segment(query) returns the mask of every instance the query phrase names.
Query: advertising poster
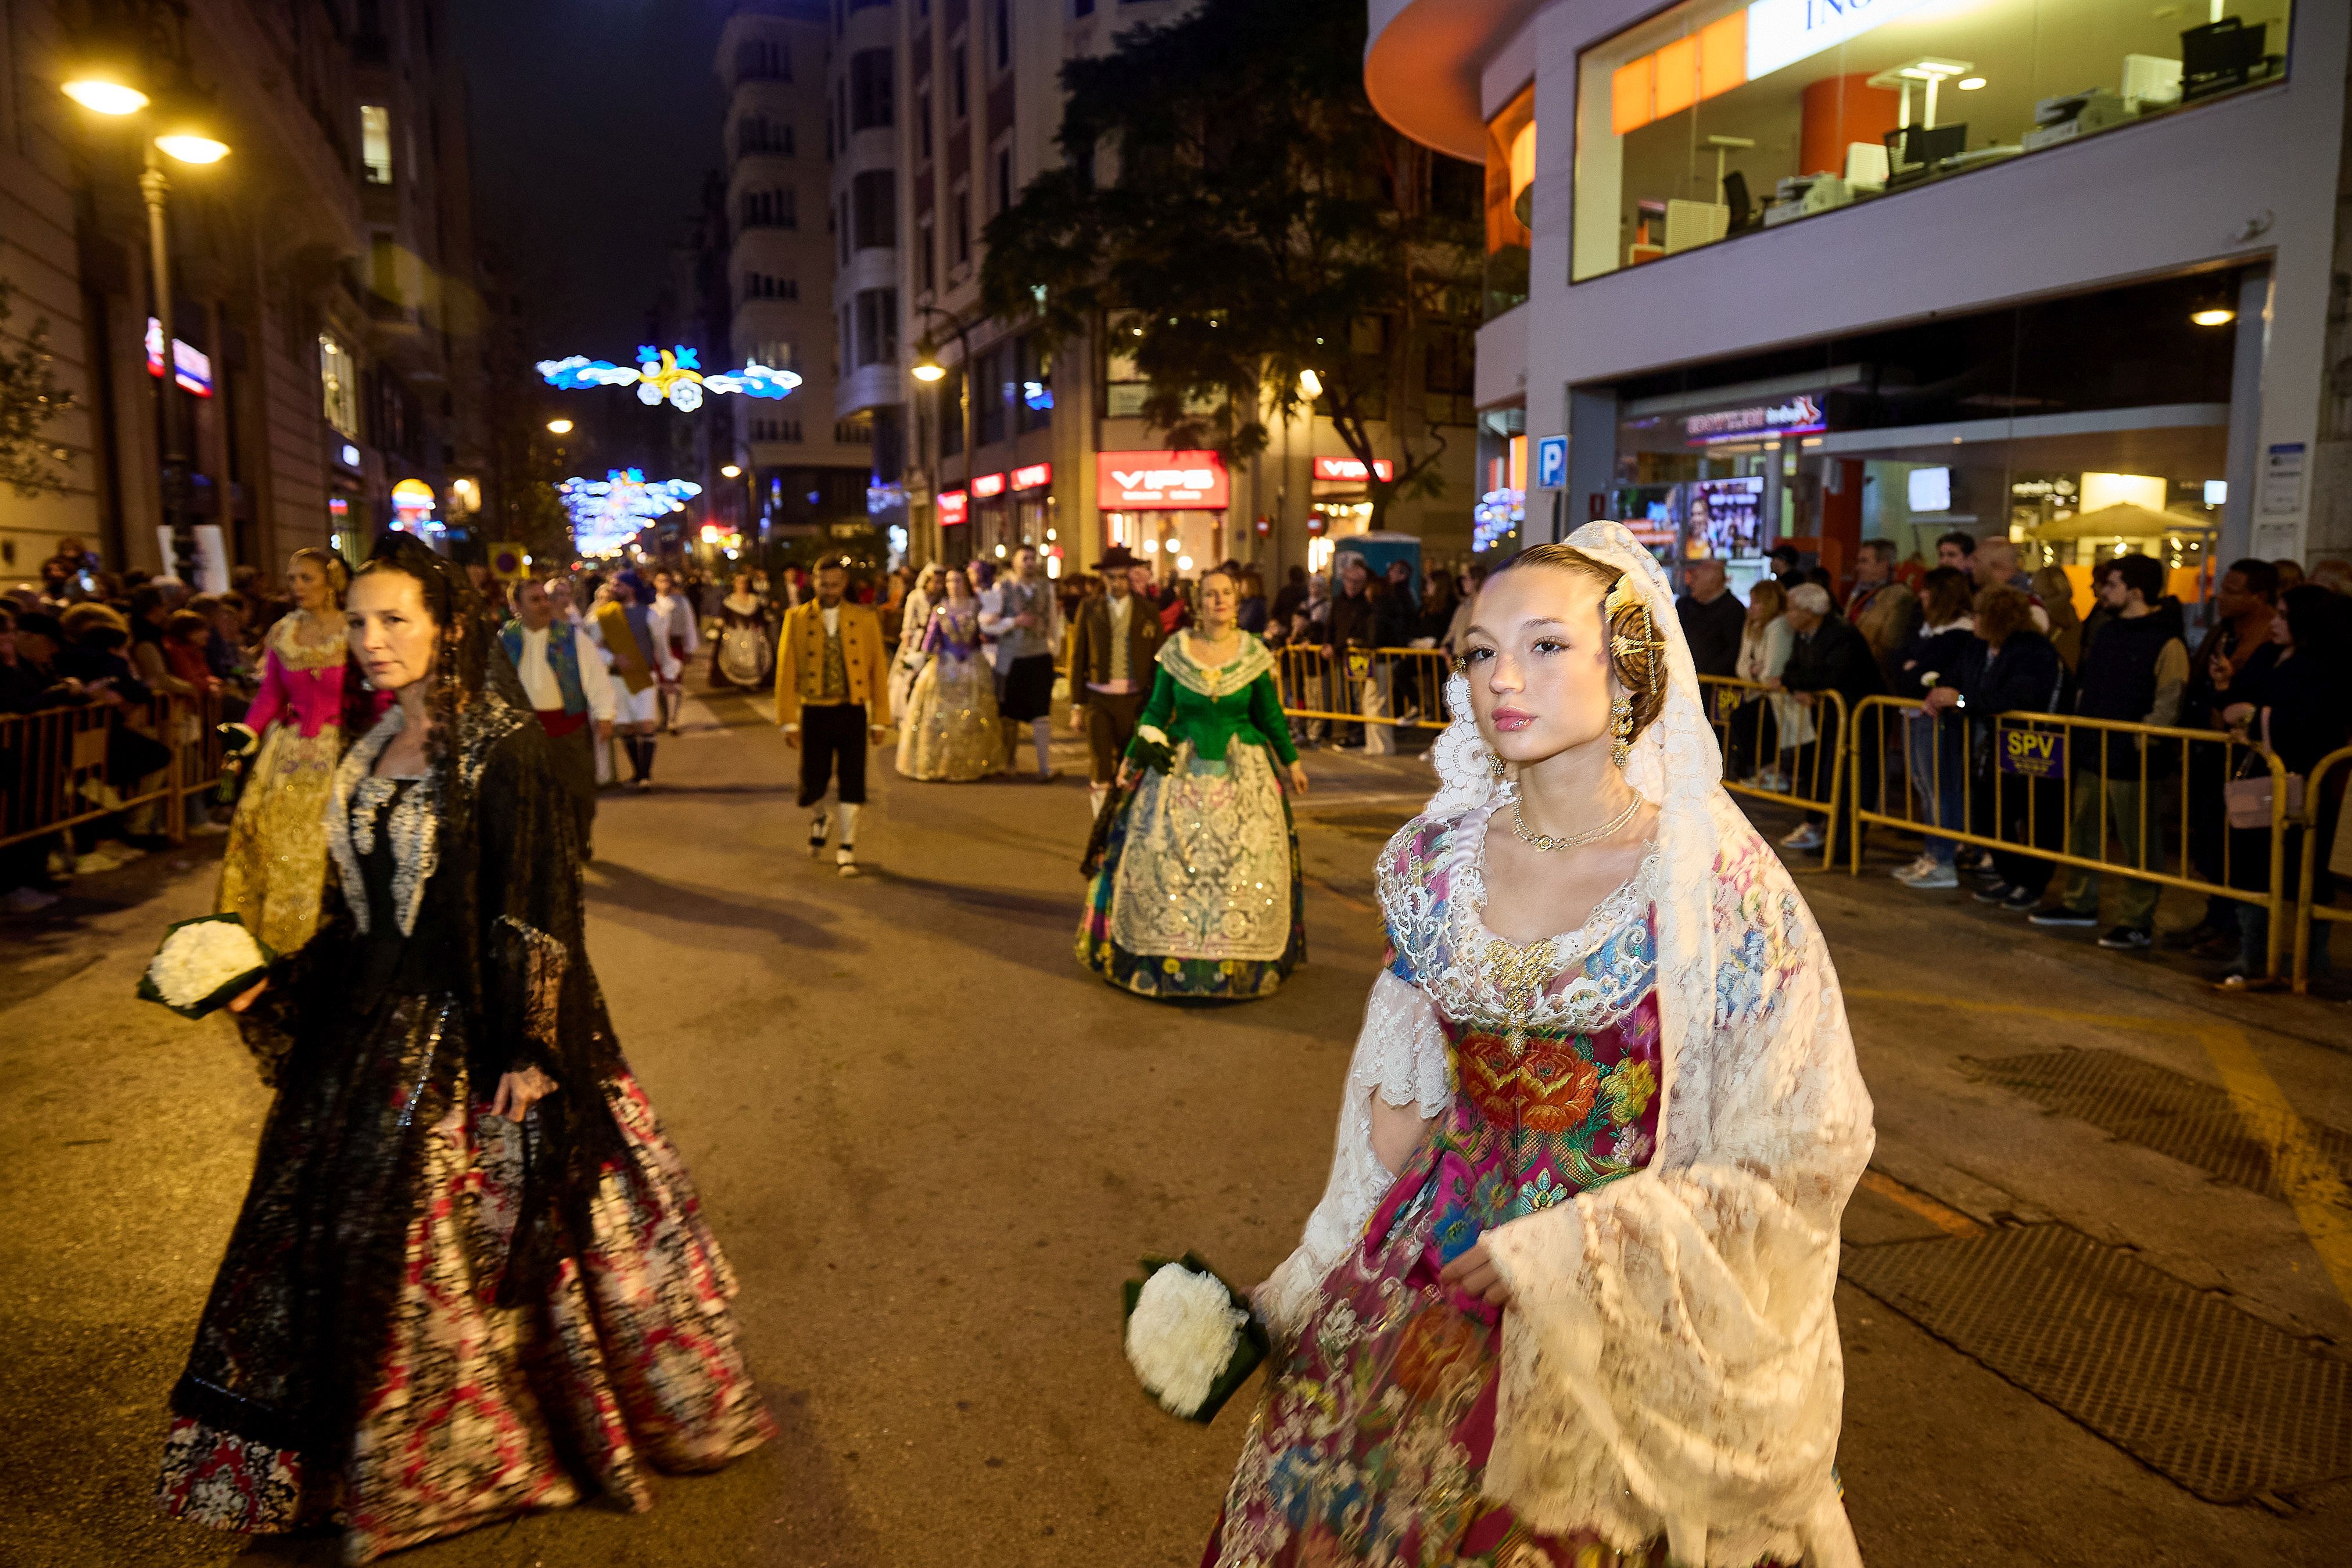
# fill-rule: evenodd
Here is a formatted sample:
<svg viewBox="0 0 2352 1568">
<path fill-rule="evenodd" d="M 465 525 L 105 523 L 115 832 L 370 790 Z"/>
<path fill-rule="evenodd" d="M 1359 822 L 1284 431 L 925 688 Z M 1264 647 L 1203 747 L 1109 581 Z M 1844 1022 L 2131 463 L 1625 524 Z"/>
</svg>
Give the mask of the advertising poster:
<svg viewBox="0 0 2352 1568">
<path fill-rule="evenodd" d="M 1692 555 L 1723 559 L 1755 558 L 1765 549 L 1761 532 L 1761 506 L 1765 479 L 1760 476 L 1743 478 L 1694 481 L 1687 486 L 1687 535 Z"/>
</svg>

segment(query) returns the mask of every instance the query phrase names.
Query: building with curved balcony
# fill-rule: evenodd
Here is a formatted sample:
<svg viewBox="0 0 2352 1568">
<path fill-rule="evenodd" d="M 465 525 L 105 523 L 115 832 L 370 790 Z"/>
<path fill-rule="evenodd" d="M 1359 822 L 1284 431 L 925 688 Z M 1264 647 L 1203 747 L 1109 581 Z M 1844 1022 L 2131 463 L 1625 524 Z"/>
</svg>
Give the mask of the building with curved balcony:
<svg viewBox="0 0 2352 1568">
<path fill-rule="evenodd" d="M 1723 555 L 1739 584 L 1781 538 L 1843 574 L 1864 538 L 1934 560 L 1934 538 L 1954 529 L 2018 540 L 2027 559 L 2087 572 L 2095 556 L 2129 549 L 2162 556 L 2191 598 L 2216 560 L 2344 554 L 2352 543 L 2352 412 L 2329 373 L 2351 347 L 2330 310 L 2331 279 L 2345 267 L 2336 208 L 2345 150 L 2347 7 L 2308 0 L 2198 0 L 2193 5 L 2120 7 L 2095 0 L 1371 0 L 1364 80 L 1378 110 L 1417 141 L 1486 165 L 1488 265 L 1475 392 L 1488 451 L 1507 450 L 1532 540 L 1562 536 L 1591 517 L 1628 520 L 1665 559 Z"/>
<path fill-rule="evenodd" d="M 896 481 L 903 460 L 902 325 L 898 246 L 905 204 L 898 167 L 901 103 L 898 6 L 890 0 L 845 0 L 835 7 L 828 69 L 829 141 L 832 150 L 833 304 L 838 361 L 834 413 L 847 430 L 867 433 L 873 474 Z M 887 486 L 875 489 L 868 512 L 877 527 L 903 529 L 907 518 L 900 492 Z"/>
</svg>

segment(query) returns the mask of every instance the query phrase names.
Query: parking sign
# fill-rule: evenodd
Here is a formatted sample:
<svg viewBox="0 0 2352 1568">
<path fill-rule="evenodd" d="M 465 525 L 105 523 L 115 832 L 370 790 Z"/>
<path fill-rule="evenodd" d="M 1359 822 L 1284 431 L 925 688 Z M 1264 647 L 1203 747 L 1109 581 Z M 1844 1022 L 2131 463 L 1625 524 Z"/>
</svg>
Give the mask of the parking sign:
<svg viewBox="0 0 2352 1568">
<path fill-rule="evenodd" d="M 1561 435 L 1542 437 L 1537 444 L 1535 488 L 1557 488 L 1564 486 L 1566 480 L 1567 438 Z"/>
</svg>

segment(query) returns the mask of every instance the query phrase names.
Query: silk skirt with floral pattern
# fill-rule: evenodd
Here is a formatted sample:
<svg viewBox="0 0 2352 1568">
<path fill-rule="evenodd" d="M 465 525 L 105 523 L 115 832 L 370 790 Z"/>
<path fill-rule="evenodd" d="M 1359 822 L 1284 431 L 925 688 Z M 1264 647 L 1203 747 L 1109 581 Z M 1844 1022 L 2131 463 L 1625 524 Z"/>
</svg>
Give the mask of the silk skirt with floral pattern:
<svg viewBox="0 0 2352 1568">
<path fill-rule="evenodd" d="M 266 1534 L 339 1522 L 346 1562 L 358 1563 L 518 1512 L 566 1505 L 599 1490 L 633 1512 L 651 1505 L 647 1470 L 707 1471 L 759 1445 L 774 1431 L 736 1347 L 729 1307 L 736 1281 L 701 1216 L 691 1181 L 634 1079 L 621 1075 L 605 1091 L 627 1155 L 601 1169 L 587 1205 L 588 1222 L 546 1280 L 512 1304 L 499 1304 L 494 1290 L 528 1182 L 535 1128 L 494 1116 L 469 1092 L 452 1007 L 434 998 L 400 997 L 362 1037 L 367 1048 L 291 1069 L 264 1133 L 254 1179 L 178 1388 L 160 1482 L 165 1512 L 222 1530 Z"/>
<path fill-rule="evenodd" d="M 307 738 L 290 725 L 273 725 L 263 738 L 232 821 L 225 848 L 216 908 L 240 916 L 246 927 L 279 954 L 289 954 L 307 943 L 317 925 L 328 864 L 323 813 L 341 747 L 341 729 L 331 724 Z"/>
<path fill-rule="evenodd" d="M 983 655 L 961 658 L 943 653 L 930 656 L 917 674 L 901 721 L 897 768 L 903 777 L 926 781 L 972 781 L 993 775 L 1003 768 L 1004 745 L 991 666 Z"/>
</svg>

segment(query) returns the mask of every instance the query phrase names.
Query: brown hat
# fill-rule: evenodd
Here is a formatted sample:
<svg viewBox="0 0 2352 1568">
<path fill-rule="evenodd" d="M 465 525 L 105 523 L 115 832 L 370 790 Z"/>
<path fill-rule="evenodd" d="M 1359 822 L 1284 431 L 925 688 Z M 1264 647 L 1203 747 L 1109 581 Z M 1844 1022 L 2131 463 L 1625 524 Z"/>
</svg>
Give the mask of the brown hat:
<svg viewBox="0 0 2352 1568">
<path fill-rule="evenodd" d="M 1107 549 L 1095 564 L 1094 570 L 1098 572 L 1123 571 L 1140 564 L 1123 545 L 1113 545 Z"/>
</svg>

